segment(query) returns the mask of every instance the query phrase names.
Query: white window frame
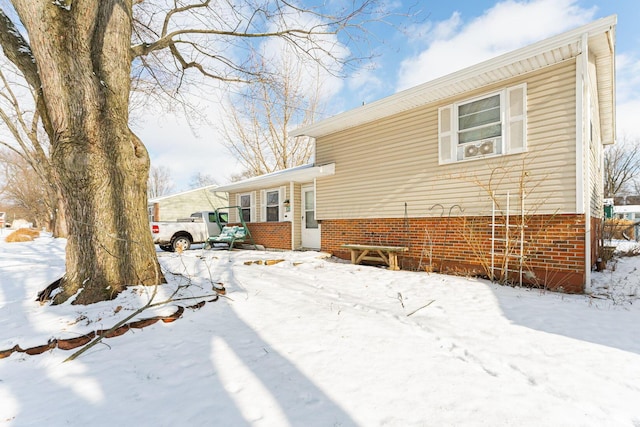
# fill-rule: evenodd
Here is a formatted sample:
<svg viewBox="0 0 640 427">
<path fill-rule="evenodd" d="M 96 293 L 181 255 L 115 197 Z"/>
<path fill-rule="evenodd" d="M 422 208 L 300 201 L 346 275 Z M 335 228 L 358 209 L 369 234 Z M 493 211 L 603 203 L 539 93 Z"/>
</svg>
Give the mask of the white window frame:
<svg viewBox="0 0 640 427">
<path fill-rule="evenodd" d="M 240 193 L 236 195 L 237 205 L 240 209 L 239 215 L 242 215 L 242 210 L 247 208 L 243 208 L 241 202 L 243 196 L 248 196 L 250 201 L 249 209 L 250 215 L 250 222 L 255 222 L 255 192 L 248 192 L 246 193 Z M 239 217 L 237 222 L 241 222 L 241 217 Z"/>
<path fill-rule="evenodd" d="M 277 203 L 278 211 L 278 218 L 277 223 L 283 221 L 284 216 L 283 202 L 285 194 L 285 190 L 283 186 L 278 188 L 273 188 L 262 190 L 261 195 L 261 217 L 263 222 L 275 222 L 277 221 L 267 221 L 267 207 L 271 207 L 267 203 L 267 193 L 278 192 L 278 205 Z"/>
<path fill-rule="evenodd" d="M 439 164 L 447 164 L 465 161 L 471 161 L 517 153 L 526 152 L 527 148 L 526 134 L 527 124 L 526 120 L 527 112 L 527 87 L 524 83 L 514 86 L 506 87 L 501 90 L 486 93 L 480 96 L 462 100 L 442 107 L 438 109 L 438 132 Z M 459 122 L 458 118 L 459 108 L 467 104 L 492 97 L 500 95 L 500 115 L 501 133 L 499 137 L 490 138 L 467 142 L 463 145 L 459 144 Z M 494 141 L 493 152 L 488 154 L 478 153 L 468 157 L 462 147 L 472 146 L 480 147 L 483 141 Z M 511 107 L 511 101 L 519 98 L 512 98 L 517 91 L 521 91 L 521 105 L 517 104 L 518 109 Z M 520 113 L 516 110 L 521 109 Z"/>
</svg>

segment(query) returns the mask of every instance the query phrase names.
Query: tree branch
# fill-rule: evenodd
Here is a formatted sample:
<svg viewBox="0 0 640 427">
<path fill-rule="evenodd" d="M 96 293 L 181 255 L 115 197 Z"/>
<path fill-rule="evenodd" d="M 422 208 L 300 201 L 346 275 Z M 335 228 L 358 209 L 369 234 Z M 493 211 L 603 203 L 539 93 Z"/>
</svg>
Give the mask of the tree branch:
<svg viewBox="0 0 640 427">
<path fill-rule="evenodd" d="M 0 7 L 0 44 L 6 57 L 19 69 L 31 87 L 37 90 L 41 85 L 40 80 L 34 58 L 28 43 L 18 30 L 15 25 Z"/>
</svg>

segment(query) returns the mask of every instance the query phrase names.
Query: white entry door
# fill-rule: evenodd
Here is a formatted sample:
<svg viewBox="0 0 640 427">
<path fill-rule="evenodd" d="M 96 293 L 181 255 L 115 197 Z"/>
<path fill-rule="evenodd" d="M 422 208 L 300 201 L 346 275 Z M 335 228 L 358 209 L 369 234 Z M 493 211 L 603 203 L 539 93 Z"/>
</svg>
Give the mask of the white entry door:
<svg viewBox="0 0 640 427">
<path fill-rule="evenodd" d="M 302 245 L 304 248 L 315 249 L 320 249 L 320 226 L 316 220 L 315 215 L 315 197 L 314 186 L 302 186 L 302 220 L 301 233 Z"/>
</svg>

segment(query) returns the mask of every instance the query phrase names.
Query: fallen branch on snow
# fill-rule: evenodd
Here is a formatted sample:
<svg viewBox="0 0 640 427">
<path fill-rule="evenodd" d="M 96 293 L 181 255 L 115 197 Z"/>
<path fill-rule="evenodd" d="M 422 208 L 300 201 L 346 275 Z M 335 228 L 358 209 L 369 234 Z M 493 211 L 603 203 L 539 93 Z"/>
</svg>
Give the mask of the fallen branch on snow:
<svg viewBox="0 0 640 427">
<path fill-rule="evenodd" d="M 411 316 L 412 315 L 418 311 L 424 308 L 425 308 L 434 302 L 435 302 L 435 300 L 431 300 L 426 304 L 422 306 L 408 314 L 407 313 L 407 317 Z"/>
</svg>

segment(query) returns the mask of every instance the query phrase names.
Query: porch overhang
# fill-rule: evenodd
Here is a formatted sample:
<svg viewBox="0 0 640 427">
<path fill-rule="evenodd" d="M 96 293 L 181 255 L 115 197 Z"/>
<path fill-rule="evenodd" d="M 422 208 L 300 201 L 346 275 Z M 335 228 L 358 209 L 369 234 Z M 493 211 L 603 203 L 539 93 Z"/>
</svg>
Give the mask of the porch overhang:
<svg viewBox="0 0 640 427">
<path fill-rule="evenodd" d="M 335 174 L 335 163 L 321 165 L 316 165 L 310 164 L 287 169 L 255 177 L 221 186 L 215 189 L 218 192 L 236 192 L 254 190 L 260 188 L 274 187 L 287 184 L 292 182 L 297 183 L 301 183 L 312 182 L 314 179 Z"/>
</svg>

